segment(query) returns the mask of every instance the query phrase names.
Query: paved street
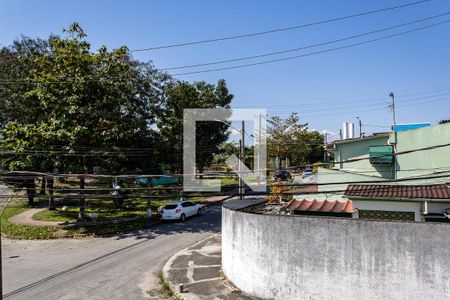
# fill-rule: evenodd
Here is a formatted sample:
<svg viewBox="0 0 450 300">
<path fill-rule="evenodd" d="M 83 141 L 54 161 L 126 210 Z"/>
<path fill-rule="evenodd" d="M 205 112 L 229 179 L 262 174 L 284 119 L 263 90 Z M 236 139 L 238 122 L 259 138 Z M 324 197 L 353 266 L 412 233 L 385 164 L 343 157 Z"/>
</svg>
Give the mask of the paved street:
<svg viewBox="0 0 450 300">
<path fill-rule="evenodd" d="M 207 300 L 211 299 L 232 300 L 251 300 L 257 298 L 246 295 L 242 293 L 221 275 L 221 258 L 222 251 L 220 234 L 216 234 L 211 236 L 200 242 L 180 251 L 170 258 L 165 265 L 163 270 L 166 280 L 171 286 L 173 291 L 180 297 L 186 300 Z M 179 292 L 179 284 L 183 284 L 184 289 L 183 294 Z"/>
<path fill-rule="evenodd" d="M 41 241 L 3 240 L 3 269 L 4 291 L 5 299 L 152 299 L 161 299 L 158 275 L 167 260 L 178 251 L 194 243 L 220 231 L 221 213 L 221 205 L 217 204 L 209 207 L 205 214 L 188 220 L 184 223 L 165 223 L 149 229 L 131 232 L 123 235 L 106 238 L 97 238 L 77 240 L 59 240 Z"/>
</svg>

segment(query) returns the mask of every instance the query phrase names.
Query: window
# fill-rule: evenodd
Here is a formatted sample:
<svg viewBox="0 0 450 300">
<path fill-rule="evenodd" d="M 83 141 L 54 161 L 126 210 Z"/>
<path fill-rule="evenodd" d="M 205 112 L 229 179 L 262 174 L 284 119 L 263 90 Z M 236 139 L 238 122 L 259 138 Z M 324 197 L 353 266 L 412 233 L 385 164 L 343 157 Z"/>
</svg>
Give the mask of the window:
<svg viewBox="0 0 450 300">
<path fill-rule="evenodd" d="M 164 209 L 170 210 L 173 209 L 177 208 L 178 205 L 174 204 L 169 204 L 165 206 Z"/>
</svg>

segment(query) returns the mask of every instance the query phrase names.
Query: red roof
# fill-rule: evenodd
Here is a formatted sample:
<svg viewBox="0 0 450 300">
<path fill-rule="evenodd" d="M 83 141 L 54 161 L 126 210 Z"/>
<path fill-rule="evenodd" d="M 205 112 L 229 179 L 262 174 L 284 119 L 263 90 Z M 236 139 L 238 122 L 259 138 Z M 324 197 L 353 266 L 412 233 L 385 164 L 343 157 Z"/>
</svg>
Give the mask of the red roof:
<svg viewBox="0 0 450 300">
<path fill-rule="evenodd" d="M 347 200 L 341 201 L 335 200 L 331 201 L 327 200 L 309 200 L 305 199 L 301 200 L 294 200 L 288 202 L 287 209 L 297 211 L 307 211 L 324 212 L 347 213 L 352 213 L 353 211 L 352 200 Z"/>
<path fill-rule="evenodd" d="M 380 184 L 376 185 L 359 185 L 349 185 L 345 192 L 345 196 L 362 197 L 377 197 L 408 198 L 440 199 L 450 199 L 450 187 L 446 184 L 422 185 L 384 185 Z"/>
</svg>

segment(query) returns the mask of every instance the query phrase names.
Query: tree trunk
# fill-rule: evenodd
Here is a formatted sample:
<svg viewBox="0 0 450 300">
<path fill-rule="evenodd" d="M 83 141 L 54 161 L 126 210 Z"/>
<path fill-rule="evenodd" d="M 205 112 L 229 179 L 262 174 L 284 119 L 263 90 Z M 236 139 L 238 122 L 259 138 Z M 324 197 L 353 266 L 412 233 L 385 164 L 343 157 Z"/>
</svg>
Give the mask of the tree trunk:
<svg viewBox="0 0 450 300">
<path fill-rule="evenodd" d="M 32 179 L 25 179 L 25 184 L 28 201 L 28 205 L 30 206 L 34 206 L 34 199 L 36 192 L 36 187 L 35 183 L 34 178 Z"/>
<path fill-rule="evenodd" d="M 54 198 L 53 188 L 54 184 L 54 179 L 53 177 L 49 177 L 45 180 L 47 181 L 47 186 L 49 193 L 49 204 L 48 209 L 51 210 L 56 210 Z"/>
<path fill-rule="evenodd" d="M 84 193 L 85 183 L 85 179 L 84 177 L 80 177 L 80 201 L 79 206 L 80 204 L 79 211 L 79 218 L 80 220 L 84 220 L 85 218 L 85 200 Z"/>
<path fill-rule="evenodd" d="M 41 182 L 40 195 L 44 195 L 47 193 L 45 192 L 46 186 L 46 178 L 44 177 L 42 177 Z"/>
<path fill-rule="evenodd" d="M 201 164 L 199 167 L 198 165 L 198 170 L 200 174 L 199 177 L 199 179 L 203 179 L 203 176 L 204 168 Z"/>
</svg>

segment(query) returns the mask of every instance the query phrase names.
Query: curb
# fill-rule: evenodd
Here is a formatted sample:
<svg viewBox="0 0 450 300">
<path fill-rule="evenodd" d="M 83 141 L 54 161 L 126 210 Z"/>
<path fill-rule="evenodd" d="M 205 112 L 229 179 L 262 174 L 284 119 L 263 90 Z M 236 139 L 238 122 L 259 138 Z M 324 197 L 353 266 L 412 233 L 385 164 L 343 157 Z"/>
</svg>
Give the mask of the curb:
<svg viewBox="0 0 450 300">
<path fill-rule="evenodd" d="M 215 236 L 220 235 L 217 233 L 215 233 L 185 248 L 180 250 L 170 257 L 168 261 L 165 264 L 162 270 L 162 274 L 164 281 L 168 284 L 174 295 L 174 298 L 177 297 L 181 299 L 185 299 L 182 294 L 178 292 L 178 286 L 173 283 L 169 280 L 168 272 L 171 266 L 174 261 L 178 256 L 178 255 L 199 244 Z"/>
</svg>

